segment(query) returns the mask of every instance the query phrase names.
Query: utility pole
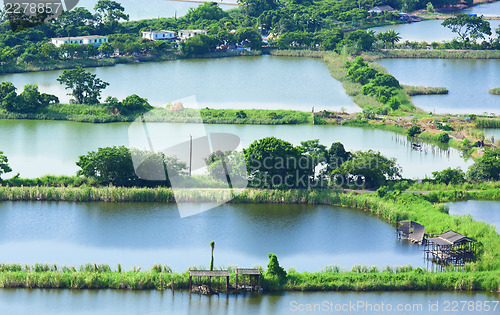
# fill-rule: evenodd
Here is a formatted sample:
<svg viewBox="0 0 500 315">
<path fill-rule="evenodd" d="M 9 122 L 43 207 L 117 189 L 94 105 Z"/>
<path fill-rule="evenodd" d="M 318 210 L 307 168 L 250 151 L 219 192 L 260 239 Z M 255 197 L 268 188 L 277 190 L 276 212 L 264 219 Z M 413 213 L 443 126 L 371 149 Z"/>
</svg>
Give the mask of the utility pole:
<svg viewBox="0 0 500 315">
<path fill-rule="evenodd" d="M 190 135 L 190 139 L 189 156 L 189 175 L 191 178 L 192 172 L 192 135 Z"/>
</svg>

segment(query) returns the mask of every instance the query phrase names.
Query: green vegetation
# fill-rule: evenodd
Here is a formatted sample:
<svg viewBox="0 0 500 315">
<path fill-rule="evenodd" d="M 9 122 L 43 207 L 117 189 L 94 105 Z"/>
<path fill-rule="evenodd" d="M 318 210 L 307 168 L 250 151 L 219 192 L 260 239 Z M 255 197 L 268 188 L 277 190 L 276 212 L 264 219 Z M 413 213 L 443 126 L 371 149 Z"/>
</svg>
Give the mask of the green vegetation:
<svg viewBox="0 0 500 315">
<path fill-rule="evenodd" d="M 82 67 L 78 67 L 70 70 L 64 70 L 61 76 L 56 80 L 61 84 L 65 85 L 67 89 L 72 90 L 72 96 L 74 97 L 74 101 L 78 104 L 87 104 L 92 105 L 99 104 L 100 93 L 110 84 L 99 79 L 96 75 L 86 71 Z"/>
<path fill-rule="evenodd" d="M 417 46 L 418 49 L 399 49 L 380 51 L 363 52 L 363 56 L 368 60 L 372 60 L 386 58 L 403 58 L 426 59 L 500 59 L 500 50 L 457 50 L 450 46 L 442 49 L 431 49 L 433 50 L 426 49 L 427 43 L 421 47 Z M 450 50 L 443 50 L 448 49 Z"/>
<path fill-rule="evenodd" d="M 491 30 L 490 23 L 480 17 L 476 16 L 470 16 L 466 14 L 457 14 L 456 16 L 449 18 L 442 22 L 442 25 L 450 29 L 452 32 L 457 34 L 462 42 L 467 42 L 471 39 L 484 39 L 486 35 L 491 35 Z"/>
<path fill-rule="evenodd" d="M 489 92 L 491 94 L 496 95 L 500 95 L 500 88 L 492 88 L 494 89 L 490 89 Z"/>
<path fill-rule="evenodd" d="M 3 153 L 4 152 L 0 151 L 0 183 L 2 182 L 1 175 L 7 173 L 11 172 L 13 170 L 9 167 L 8 163 L 8 159 L 7 156 L 3 155 Z"/>
<path fill-rule="evenodd" d="M 403 88 L 405 91 L 409 96 L 426 95 L 441 95 L 448 94 L 449 92 L 448 88 L 442 87 L 431 87 L 415 86 L 411 86 L 403 85 Z"/>
<path fill-rule="evenodd" d="M 210 267 L 210 271 L 213 271 L 214 269 L 214 256 L 213 254 L 215 245 L 215 241 L 211 241 L 213 242 L 210 242 L 211 254 Z"/>
<path fill-rule="evenodd" d="M 420 268 L 404 267 L 387 267 L 380 271 L 376 267 L 356 266 L 349 272 L 340 272 L 336 266 L 328 267 L 325 271 L 312 273 L 300 273 L 291 269 L 286 275 L 283 282 L 276 281 L 277 276 L 269 274 L 269 265 L 267 271 L 262 277 L 262 285 L 264 290 L 269 291 L 277 290 L 304 291 L 356 291 L 409 290 L 472 291 L 476 290 L 489 291 L 494 291 L 498 290 L 500 275 L 497 271 L 471 271 L 459 272 L 449 271 L 436 273 L 428 272 Z M 141 271 L 139 267 L 129 271 L 122 271 L 120 265 L 115 272 L 107 265 L 87 264 L 78 268 L 64 266 L 37 264 L 33 266 L 9 265 L 0 265 L 0 288 L 79 289 L 156 290 L 170 289 L 173 280 L 177 289 L 187 289 L 189 284 L 188 272 L 174 274 L 168 266 L 156 265 L 152 267 L 150 271 Z M 235 272 L 229 267 L 230 274 L 230 286 L 235 284 Z"/>
</svg>

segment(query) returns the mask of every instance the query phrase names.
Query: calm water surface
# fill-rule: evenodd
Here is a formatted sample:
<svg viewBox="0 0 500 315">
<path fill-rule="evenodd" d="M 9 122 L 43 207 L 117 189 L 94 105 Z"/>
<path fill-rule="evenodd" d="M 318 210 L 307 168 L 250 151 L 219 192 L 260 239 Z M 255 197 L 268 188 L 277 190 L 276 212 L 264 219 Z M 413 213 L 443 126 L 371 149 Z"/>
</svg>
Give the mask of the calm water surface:
<svg viewBox="0 0 500 315">
<path fill-rule="evenodd" d="M 275 253 L 283 266 L 303 271 L 318 271 L 329 265 L 336 265 L 350 269 L 354 264 L 384 266 L 389 265 L 402 265 L 425 266 L 422 247 L 397 240 L 395 229 L 392 225 L 362 211 L 328 206 L 278 205 L 265 204 L 251 205 L 225 205 L 192 217 L 181 219 L 175 205 L 148 203 L 112 203 L 2 202 L 0 206 L 0 240 L 1 262 L 29 264 L 44 262 L 71 265 L 80 265 L 88 262 L 107 263 L 115 269 L 119 262 L 127 269 L 135 265 L 149 268 L 156 263 L 166 264 L 181 272 L 185 271 L 189 266 L 208 266 L 210 257 L 210 241 L 215 240 L 215 265 L 220 266 L 237 265 L 243 267 L 268 264 L 268 253 Z"/>
<path fill-rule="evenodd" d="M 475 14 L 487 16 L 500 16 L 500 1 L 499 3 L 498 1 L 493 3 L 487 4 L 478 5 L 468 9 L 464 10 L 461 11 L 461 13 L 471 14 Z"/>
<path fill-rule="evenodd" d="M 436 111 L 436 113 L 482 113 L 486 112 L 500 114 L 500 97 L 487 93 L 490 88 L 498 87 L 500 80 L 500 60 L 475 60 L 453 59 L 386 59 L 376 61 L 383 66 L 403 84 L 422 86 L 445 87 L 450 91 L 448 95 L 417 96 L 412 98 L 415 105 L 427 111 Z"/>
<path fill-rule="evenodd" d="M 444 20 L 429 20 L 408 24 L 400 24 L 371 28 L 377 33 L 386 31 L 392 29 L 399 33 L 401 38 L 401 42 L 407 41 L 415 41 L 419 42 L 426 41 L 427 43 L 449 41 L 457 37 L 457 35 L 447 28 L 441 25 Z M 500 26 L 500 21 L 496 20 L 491 20 L 490 25 L 492 30 L 493 38 L 496 38 L 495 30 Z M 487 36 L 485 40 L 490 40 Z"/>
<path fill-rule="evenodd" d="M 373 308 L 384 303 L 384 311 L 375 312 L 377 314 L 442 314 L 445 306 L 446 301 L 464 301 L 483 304 L 486 300 L 491 307 L 500 300 L 500 295 L 484 293 L 450 292 L 319 292 L 310 293 L 293 292 L 266 294 L 258 294 L 207 296 L 191 295 L 184 291 L 176 291 L 174 295 L 167 291 L 163 293 L 156 291 L 149 291 L 139 292 L 103 290 L 99 291 L 83 290 L 41 290 L 1 289 L 0 294 L 0 312 L 7 314 L 83 314 L 118 314 L 122 315 L 143 314 L 207 314 L 211 315 L 230 314 L 236 314 L 247 315 L 252 314 L 269 315 L 297 314 L 298 305 L 332 303 L 334 311 L 336 307 L 351 303 L 355 304 L 360 303 L 360 308 L 352 312 L 356 314 L 371 314 L 367 310 L 368 304 Z M 498 314 L 498 311 L 492 312 L 474 312 L 458 310 L 452 314 Z M 405 308 L 412 311 L 395 311 L 398 307 Z M 438 310 L 434 312 L 429 311 L 429 304 L 433 305 L 433 309 Z M 315 314 L 328 312 L 325 310 L 321 312 L 306 312 Z M 386 312 L 389 304 L 393 312 Z"/>
<path fill-rule="evenodd" d="M 292 58 L 268 56 L 249 57 L 191 60 L 180 60 L 157 63 L 131 64 L 91 69 L 89 70 L 111 85 L 103 92 L 103 99 L 110 95 L 122 99 L 134 93 L 148 99 L 151 104 L 157 106 L 195 95 L 201 108 L 239 108 L 290 109 L 310 111 L 314 105 L 317 110 L 339 110 L 342 106 L 351 111 L 360 110 L 347 95 L 340 82 L 332 78 L 325 64 L 318 60 L 303 58 Z M 37 83 L 41 91 L 57 95 L 65 103 L 69 102 L 70 97 L 66 95 L 68 91 L 56 80 L 62 72 L 57 70 L 48 72 L 26 73 L 0 76 L 0 81 L 12 81 L 20 90 L 27 83 Z"/>
<path fill-rule="evenodd" d="M 449 203 L 449 213 L 452 215 L 470 215 L 476 220 L 485 222 L 491 224 L 496 227 L 496 231 L 500 232 L 500 201 L 488 201 L 470 200 L 472 201 Z"/>
<path fill-rule="evenodd" d="M 128 129 L 130 125 L 126 123 L 102 124 L 89 124 L 68 122 L 46 121 L 0 120 L 0 149 L 8 156 L 13 172 L 8 175 L 14 176 L 18 172 L 24 177 L 36 177 L 48 174 L 61 175 L 74 175 L 78 169 L 75 163 L 79 156 L 102 147 L 117 145 L 129 146 Z M 400 142 L 407 139 L 390 132 L 369 129 L 334 126 L 322 126 L 300 125 L 292 126 L 226 125 L 206 125 L 206 131 L 211 133 L 222 132 L 232 133 L 240 137 L 242 147 L 246 147 L 255 140 L 270 136 L 275 136 L 299 146 L 301 141 L 318 139 L 325 145 L 329 146 L 334 142 L 342 142 L 349 151 L 374 149 L 387 156 L 396 158 L 403 169 L 403 175 L 410 178 L 422 178 L 426 175 L 430 176 L 433 171 L 459 166 L 465 169 L 473 162 L 463 160 L 457 150 L 451 149 L 447 152 L 433 151 L 432 147 L 426 147 L 426 151 L 418 152 Z M 195 129 L 196 125 L 182 124 L 158 124 L 158 130 L 151 128 L 151 134 L 158 134 L 176 140 L 184 137 L 187 141 L 191 132 Z"/>
</svg>

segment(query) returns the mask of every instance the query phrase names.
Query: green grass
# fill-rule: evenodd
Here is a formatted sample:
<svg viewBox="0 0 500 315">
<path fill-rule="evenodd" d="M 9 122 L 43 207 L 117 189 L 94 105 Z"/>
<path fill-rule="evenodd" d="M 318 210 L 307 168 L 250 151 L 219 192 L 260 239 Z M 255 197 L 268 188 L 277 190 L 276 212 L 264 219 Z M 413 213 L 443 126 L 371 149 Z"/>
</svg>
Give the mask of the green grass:
<svg viewBox="0 0 500 315">
<path fill-rule="evenodd" d="M 337 272 L 334 267 L 321 272 L 310 273 L 306 272 L 300 273 L 291 269 L 288 273 L 286 281 L 283 285 L 279 285 L 275 280 L 264 273 L 261 279 L 262 288 L 266 291 L 288 290 L 289 291 L 380 291 L 409 290 L 474 291 L 478 290 L 489 291 L 498 291 L 500 284 L 500 272 L 496 271 L 482 272 L 477 271 L 457 272 L 452 271 L 435 273 L 425 271 L 420 268 L 402 267 L 396 268 L 388 267 L 381 271 L 376 268 L 363 266 L 356 266 L 351 272 Z M 186 289 L 190 286 L 188 272 L 180 273 L 171 272 L 169 267 L 155 266 L 149 271 L 134 270 L 123 272 L 111 271 L 109 266 L 88 264 L 77 269 L 72 267 L 50 265 L 23 266 L 17 265 L 6 265 L 0 266 L 0 288 L 75 289 L 159 290 L 170 289 L 173 280 L 175 289 Z M 235 285 L 235 273 L 230 267 L 230 285 Z M 225 290 L 224 285 L 220 284 L 220 289 Z"/>
<path fill-rule="evenodd" d="M 151 122 L 182 123 L 199 123 L 200 112 L 204 123 L 211 124 L 247 124 L 270 125 L 301 124 L 308 124 L 312 123 L 312 118 L 310 112 L 305 112 L 289 110 L 260 110 L 256 109 L 244 110 L 222 109 L 213 109 L 205 108 L 200 111 L 187 108 L 180 111 L 173 112 L 163 108 L 158 108 L 144 116 L 145 120 Z M 114 114 L 110 112 L 110 109 L 103 105 L 61 104 L 49 105 L 46 109 L 37 113 L 29 113 L 25 114 L 8 112 L 0 109 L 0 119 L 26 119 L 49 120 L 60 120 L 93 123 L 126 122 L 132 122 L 140 115 L 137 113 L 128 115 Z"/>
</svg>

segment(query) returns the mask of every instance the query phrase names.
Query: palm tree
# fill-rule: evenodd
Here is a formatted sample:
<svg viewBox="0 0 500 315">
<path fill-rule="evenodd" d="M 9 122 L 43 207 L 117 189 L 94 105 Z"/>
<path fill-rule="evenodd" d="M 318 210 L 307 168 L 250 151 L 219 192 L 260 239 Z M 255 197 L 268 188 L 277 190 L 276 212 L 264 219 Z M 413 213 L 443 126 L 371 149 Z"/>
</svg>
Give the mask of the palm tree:
<svg viewBox="0 0 500 315">
<path fill-rule="evenodd" d="M 395 43 L 399 42 L 402 38 L 401 39 L 400 33 L 395 32 L 395 31 L 391 29 L 386 32 L 387 36 L 387 41 L 391 43 L 391 47 L 394 47 Z"/>
<path fill-rule="evenodd" d="M 215 243 L 213 240 L 211 243 L 210 241 L 211 253 L 210 270 L 211 271 L 213 271 L 214 263 L 213 250 L 214 252 Z"/>
</svg>

